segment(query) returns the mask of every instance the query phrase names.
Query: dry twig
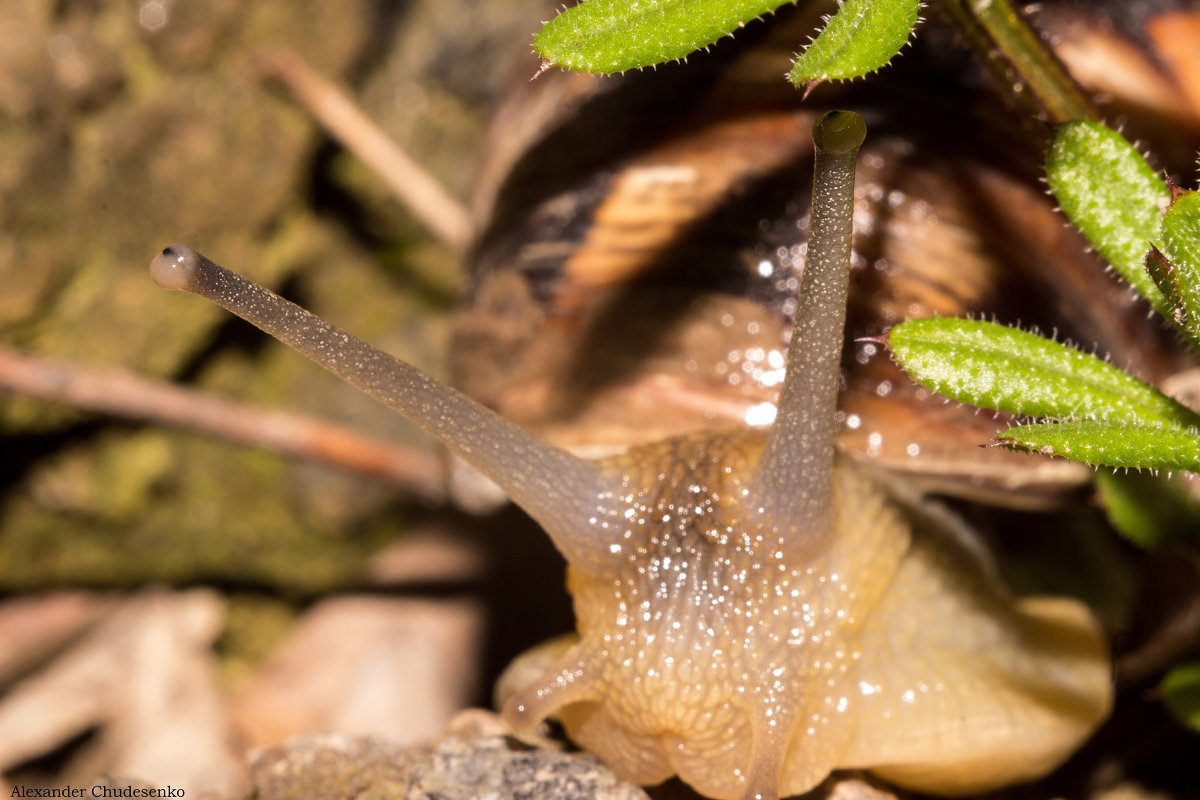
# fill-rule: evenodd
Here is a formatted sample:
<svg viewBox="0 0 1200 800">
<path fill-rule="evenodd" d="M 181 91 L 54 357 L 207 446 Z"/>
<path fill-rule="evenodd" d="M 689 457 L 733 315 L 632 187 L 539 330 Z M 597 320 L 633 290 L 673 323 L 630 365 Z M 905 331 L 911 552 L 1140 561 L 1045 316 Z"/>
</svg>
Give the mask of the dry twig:
<svg viewBox="0 0 1200 800">
<path fill-rule="evenodd" d="M 260 55 L 257 62 L 264 74 L 279 81 L 328 133 L 371 168 L 389 187 L 413 215 L 436 237 L 457 253 L 465 250 L 473 234 L 473 226 L 467 209 L 435 179 L 403 151 L 366 116 L 343 90 L 319 74 L 298 55 L 287 49 L 277 49 Z"/>
<path fill-rule="evenodd" d="M 400 444 L 383 442 L 346 427 L 298 413 L 268 409 L 217 397 L 120 370 L 96 368 L 37 357 L 0 347 L 0 387 L 44 400 L 65 403 L 82 409 L 129 419 L 154 422 L 206 433 L 233 442 L 256 446 L 388 480 L 423 500 L 436 503 L 444 499 L 441 477 L 443 470 L 439 457 L 429 452 Z"/>
</svg>

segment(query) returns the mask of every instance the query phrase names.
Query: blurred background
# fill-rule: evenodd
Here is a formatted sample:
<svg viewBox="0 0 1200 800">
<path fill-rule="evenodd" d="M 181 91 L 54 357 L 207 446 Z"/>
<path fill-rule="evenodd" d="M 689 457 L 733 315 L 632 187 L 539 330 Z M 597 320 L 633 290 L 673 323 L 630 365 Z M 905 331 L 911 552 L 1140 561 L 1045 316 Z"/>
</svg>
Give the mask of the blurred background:
<svg viewBox="0 0 1200 800">
<path fill-rule="evenodd" d="M 207 302 L 158 289 L 147 275 L 150 258 L 171 241 L 184 242 L 436 375 L 442 375 L 449 321 L 460 279 L 461 257 L 426 234 L 369 170 L 334 144 L 262 68 L 262 54 L 286 46 L 320 73 L 347 86 L 374 120 L 465 203 L 469 198 L 475 161 L 492 109 L 511 82 L 525 82 L 536 67 L 528 42 L 546 13 L 534 0 L 269 0 L 247 3 L 230 0 L 11 0 L 0 5 L 0 369 L 16 381 L 15 353 L 168 381 L 261 406 L 304 412 L 414 446 L 436 460 L 436 450 L 400 418 Z M 100 770 L 203 789 L 235 790 L 243 779 L 233 754 L 304 728 L 393 726 L 394 738 L 416 740 L 438 732 L 454 707 L 486 701 L 488 689 L 477 672 L 487 590 L 471 522 L 431 497 L 416 498 L 391 482 L 155 424 L 116 419 L 0 390 L 0 784 L 53 785 Z M 414 695 L 396 695 L 394 670 L 413 676 Z M 232 696 L 232 716 L 197 710 Z M 345 676 L 367 663 L 384 664 L 386 675 Z M 191 766 L 165 767 L 172 749 L 191 754 Z M 333 707 L 356 709 L 357 719 L 326 719 Z M 333 650 L 343 666 L 313 663 Z"/>
</svg>

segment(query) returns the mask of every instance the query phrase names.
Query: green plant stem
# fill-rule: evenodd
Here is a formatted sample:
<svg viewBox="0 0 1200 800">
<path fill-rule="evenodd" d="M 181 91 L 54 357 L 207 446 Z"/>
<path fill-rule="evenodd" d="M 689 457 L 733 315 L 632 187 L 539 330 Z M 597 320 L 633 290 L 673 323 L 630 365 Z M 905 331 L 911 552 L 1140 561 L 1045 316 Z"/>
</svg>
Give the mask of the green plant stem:
<svg viewBox="0 0 1200 800">
<path fill-rule="evenodd" d="M 942 5 L 971 44 L 985 56 L 987 62 L 1014 91 L 1014 95 L 1047 121 L 1055 124 L 1074 119 L 1099 120 L 1099 116 L 1091 102 L 1054 54 L 1007 0 L 942 0 Z"/>
</svg>

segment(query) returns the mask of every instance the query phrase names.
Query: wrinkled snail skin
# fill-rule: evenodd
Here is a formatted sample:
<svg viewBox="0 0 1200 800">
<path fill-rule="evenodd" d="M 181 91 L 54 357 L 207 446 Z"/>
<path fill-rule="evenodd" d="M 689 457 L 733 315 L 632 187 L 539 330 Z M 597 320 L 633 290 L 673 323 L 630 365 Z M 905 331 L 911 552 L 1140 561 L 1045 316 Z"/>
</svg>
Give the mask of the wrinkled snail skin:
<svg viewBox="0 0 1200 800">
<path fill-rule="evenodd" d="M 566 558 L 579 638 L 558 647 L 540 677 L 505 701 L 504 715 L 517 726 L 558 714 L 571 737 L 629 780 L 650 785 L 677 774 L 703 794 L 719 800 L 768 800 L 809 790 L 838 767 L 867 768 L 904 786 L 945 795 L 975 792 L 1042 775 L 1069 754 L 1106 715 L 1112 700 L 1107 648 L 1097 625 L 1082 604 L 1062 599 L 1012 600 L 981 565 L 957 548 L 944 518 L 900 500 L 853 462 L 834 455 L 835 408 L 849 260 L 855 153 L 865 134 L 862 120 L 850 112 L 830 112 L 816 122 L 815 218 L 800 302 L 776 426 L 769 431 L 735 430 L 676 437 L 591 462 L 544 443 L 472 401 L 180 245 L 156 256 L 151 271 L 161 284 L 208 297 L 281 339 L 424 427 L 510 493 L 547 531 Z"/>
</svg>

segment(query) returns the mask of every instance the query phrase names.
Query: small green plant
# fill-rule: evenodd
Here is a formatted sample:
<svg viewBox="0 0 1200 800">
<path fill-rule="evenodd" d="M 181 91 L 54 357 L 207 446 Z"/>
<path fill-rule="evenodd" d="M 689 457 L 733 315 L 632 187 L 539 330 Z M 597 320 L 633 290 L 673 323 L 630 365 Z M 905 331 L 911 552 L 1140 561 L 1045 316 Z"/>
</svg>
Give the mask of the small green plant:
<svg viewBox="0 0 1200 800">
<path fill-rule="evenodd" d="M 560 12 L 534 36 L 534 50 L 543 58 L 543 69 L 555 67 L 594 73 L 615 73 L 680 60 L 733 34 L 749 23 L 797 0 L 585 0 Z M 974 46 L 997 77 L 1010 85 L 1016 100 L 1034 114 L 1056 121 L 1095 116 L 1088 100 L 1007 0 L 979 3 L 972 0 L 936 0 L 942 11 L 960 27 L 963 40 Z M 797 57 L 788 75 L 793 84 L 810 89 L 821 82 L 862 77 L 887 65 L 910 39 L 919 21 L 923 0 L 840 0 L 836 12 L 824 18 L 823 28 Z"/>
<path fill-rule="evenodd" d="M 1101 124 L 1082 121 L 1070 121 L 1059 128 L 1048 152 L 1046 166 L 1048 184 L 1064 213 L 1088 238 L 1089 242 L 1123 279 L 1129 283 L 1161 313 L 1167 313 L 1167 304 L 1143 267 L 1150 242 L 1158 240 L 1163 213 L 1171 194 L 1164 180 L 1156 174 L 1139 152 L 1117 132 Z"/>
<path fill-rule="evenodd" d="M 994 444 L 1114 469 L 1200 472 L 1200 415 L 1124 371 L 1063 343 L 993 323 L 956 319 L 907 320 L 890 331 L 887 340 L 895 359 L 918 382 L 961 402 L 1010 412 L 1035 420 L 997 433 Z M 1200 195 L 1166 183 L 1154 173 L 1140 153 L 1118 133 L 1096 122 L 1075 121 L 1060 125 L 1050 149 L 1046 168 L 1049 185 L 1065 214 L 1109 264 L 1195 347 L 1200 349 Z M 1200 506 L 1192 494 L 1156 474 L 1121 474 L 1097 472 L 1097 491 L 1112 524 L 1130 541 L 1147 548 L 1196 543 L 1200 529 Z M 1200 731 L 1200 662 L 1178 665 L 1169 671 L 1159 687 L 1167 707 L 1183 724 Z"/>
<path fill-rule="evenodd" d="M 634 4 L 624 0 L 589 0 L 564 11 L 544 26 L 535 38 L 535 49 L 549 65 L 589 72 L 610 73 L 651 66 L 683 58 L 728 36 L 749 22 L 784 5 L 789 0 L 643 0 Z M 789 78 L 797 85 L 863 76 L 884 66 L 905 44 L 918 20 L 920 0 L 846 0 L 794 65 Z"/>
<path fill-rule="evenodd" d="M 928 319 L 905 322 L 892 329 L 887 340 L 897 361 L 919 382 L 952 399 L 1044 421 L 1012 427 L 996 435 L 996 443 L 1104 467 L 1200 471 L 1200 416 L 1124 371 L 1062 343 L 992 323 L 968 320 Z M 1196 193 L 1173 189 L 1155 174 L 1138 151 L 1118 133 L 1098 123 L 1077 120 L 1060 126 L 1051 145 L 1046 167 L 1049 185 L 1065 214 L 1125 280 L 1194 343 L 1200 341 L 1200 247 L 1200 207 Z"/>
</svg>

